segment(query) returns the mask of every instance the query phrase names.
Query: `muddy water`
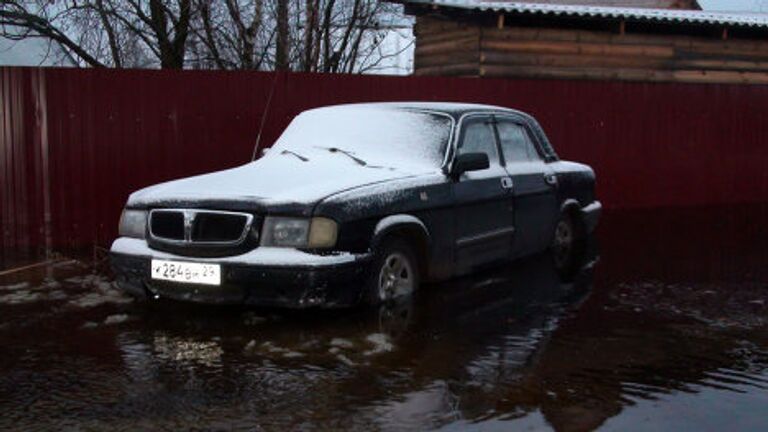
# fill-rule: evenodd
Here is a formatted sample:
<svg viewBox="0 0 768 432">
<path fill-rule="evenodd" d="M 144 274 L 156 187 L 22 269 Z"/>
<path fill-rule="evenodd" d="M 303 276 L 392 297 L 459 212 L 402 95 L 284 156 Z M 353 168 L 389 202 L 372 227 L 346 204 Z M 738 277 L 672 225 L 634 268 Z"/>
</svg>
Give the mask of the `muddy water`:
<svg viewBox="0 0 768 432">
<path fill-rule="evenodd" d="M 546 254 L 461 280 L 428 287 L 414 301 L 375 310 L 291 313 L 271 310 L 197 307 L 167 302 L 135 303 L 112 288 L 108 277 L 78 262 L 66 262 L 0 279 L 0 430 L 130 430 L 143 429 L 198 430 L 262 429 L 449 430 L 768 430 L 768 322 L 768 212 L 763 206 L 681 211 L 608 213 L 581 271 L 566 280 L 556 274 Z"/>
</svg>

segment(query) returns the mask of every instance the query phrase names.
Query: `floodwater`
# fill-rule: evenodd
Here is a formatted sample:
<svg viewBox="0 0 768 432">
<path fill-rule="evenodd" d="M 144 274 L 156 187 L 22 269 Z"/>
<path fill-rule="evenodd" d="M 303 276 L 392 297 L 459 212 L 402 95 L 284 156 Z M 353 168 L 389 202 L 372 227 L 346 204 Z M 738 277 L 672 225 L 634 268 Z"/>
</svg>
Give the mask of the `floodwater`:
<svg viewBox="0 0 768 432">
<path fill-rule="evenodd" d="M 256 309 L 199 307 L 169 302 L 136 303 L 112 289 L 108 277 L 79 262 L 69 261 L 0 278 L 0 430 L 337 430 L 648 430 L 768 431 L 768 210 L 762 205 L 726 208 L 614 212 L 606 214 L 581 271 L 567 281 L 555 273 L 548 255 L 535 257 L 467 278 L 428 287 L 411 302 L 374 310 L 288 312 Z"/>
</svg>

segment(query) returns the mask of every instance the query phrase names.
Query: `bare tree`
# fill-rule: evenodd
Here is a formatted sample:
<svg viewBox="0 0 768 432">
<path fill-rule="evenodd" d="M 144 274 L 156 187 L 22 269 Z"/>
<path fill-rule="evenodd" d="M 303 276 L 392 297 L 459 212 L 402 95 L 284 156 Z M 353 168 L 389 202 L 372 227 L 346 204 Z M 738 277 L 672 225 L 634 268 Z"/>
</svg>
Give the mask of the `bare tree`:
<svg viewBox="0 0 768 432">
<path fill-rule="evenodd" d="M 290 57 L 296 60 L 292 65 L 292 69 L 306 71 L 348 73 L 358 73 L 374 70 L 386 59 L 400 54 L 400 52 L 384 46 L 385 38 L 390 32 L 403 26 L 399 6 L 375 0 L 305 0 L 303 5 L 298 4 L 292 13 L 297 19 L 299 23 L 292 38 L 294 42 L 292 48 L 297 54 Z"/>
<path fill-rule="evenodd" d="M 3 37 L 18 40 L 29 38 L 46 38 L 57 43 L 65 50 L 89 66 L 99 67 L 104 65 L 99 59 L 86 49 L 82 47 L 78 39 L 70 37 L 65 28 L 58 26 L 56 22 L 60 20 L 66 20 L 69 10 L 55 11 L 53 7 L 44 3 L 36 4 L 20 1 L 3 0 L 0 4 L 0 30 Z"/>
<path fill-rule="evenodd" d="M 83 65 L 96 66 L 138 66 L 129 61 L 152 56 L 161 68 L 184 68 L 185 55 L 191 22 L 197 13 L 193 10 L 193 0 L 166 1 L 162 0 L 74 0 L 70 2 L 4 0 L 0 5 L 0 23 L 3 37 L 18 39 L 33 37 L 47 38 L 59 44 Z"/>
<path fill-rule="evenodd" d="M 48 0 L 1 0 L 0 5 L 0 36 L 17 39 L 44 38 L 58 44 L 82 66 L 244 69 L 356 73 L 375 70 L 385 59 L 400 54 L 382 45 L 385 37 L 399 18 L 399 6 L 374 0 L 74 0 L 55 2 Z"/>
<path fill-rule="evenodd" d="M 305 18 L 304 20 L 305 24 L 303 37 L 302 39 L 304 44 L 302 52 L 303 55 L 300 70 L 305 71 L 310 71 L 312 67 L 317 61 L 315 53 L 317 49 L 317 42 L 315 36 L 318 23 L 318 11 L 320 0 L 305 0 Z"/>
<path fill-rule="evenodd" d="M 188 39 L 192 20 L 196 18 L 197 12 L 193 8 L 193 0 L 147 0 L 90 0 L 82 2 L 83 7 L 97 11 L 103 25 L 90 31 L 106 34 L 111 46 L 118 46 L 118 35 L 130 35 L 141 41 L 143 49 L 149 52 L 158 61 L 161 68 L 180 69 L 184 67 Z M 119 68 L 122 63 L 119 48 L 110 50 L 113 56 L 113 65 Z M 79 28 L 80 34 L 87 34 L 89 29 Z"/>
<path fill-rule="evenodd" d="M 288 57 L 290 48 L 289 17 L 289 9 L 287 0 L 278 0 L 276 7 L 276 28 L 277 34 L 275 52 L 275 70 L 285 70 L 289 69 Z"/>
</svg>

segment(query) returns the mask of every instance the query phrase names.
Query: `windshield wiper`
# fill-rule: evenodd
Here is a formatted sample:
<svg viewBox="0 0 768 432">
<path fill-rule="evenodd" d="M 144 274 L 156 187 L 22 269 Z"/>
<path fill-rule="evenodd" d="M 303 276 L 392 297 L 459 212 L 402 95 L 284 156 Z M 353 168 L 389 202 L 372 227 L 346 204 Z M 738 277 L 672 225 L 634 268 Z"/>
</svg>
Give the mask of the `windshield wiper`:
<svg viewBox="0 0 768 432">
<path fill-rule="evenodd" d="M 334 147 L 325 147 L 315 146 L 321 149 L 327 150 L 332 153 L 340 153 L 348 157 L 361 166 L 369 168 L 378 169 L 387 169 L 394 170 L 394 168 L 377 165 L 372 165 L 368 163 L 364 160 L 355 156 L 353 152 L 352 152 Z"/>
<path fill-rule="evenodd" d="M 304 162 L 308 162 L 310 160 L 309 159 L 297 153 L 290 150 L 284 150 L 280 153 L 283 154 L 289 154 L 294 156 Z"/>
<path fill-rule="evenodd" d="M 369 164 L 363 160 L 357 157 L 352 153 L 348 151 L 334 147 L 319 147 L 327 150 L 332 153 L 339 153 L 343 154 L 362 166 L 366 166 Z"/>
</svg>

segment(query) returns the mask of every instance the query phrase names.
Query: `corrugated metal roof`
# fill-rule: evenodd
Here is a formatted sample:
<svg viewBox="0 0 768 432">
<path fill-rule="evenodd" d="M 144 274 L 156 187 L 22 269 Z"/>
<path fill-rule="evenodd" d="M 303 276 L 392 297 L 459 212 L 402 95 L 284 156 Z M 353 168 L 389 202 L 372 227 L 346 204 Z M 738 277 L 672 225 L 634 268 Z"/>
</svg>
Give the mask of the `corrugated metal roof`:
<svg viewBox="0 0 768 432">
<path fill-rule="evenodd" d="M 410 4 L 432 5 L 449 8 L 482 11 L 575 17 L 615 18 L 631 20 L 690 24 L 738 26 L 760 28 L 768 28 L 768 14 L 750 14 L 686 10 L 633 8 L 625 7 L 612 7 L 546 4 L 536 3 L 491 1 L 465 0 L 405 0 L 401 3 Z"/>
</svg>

